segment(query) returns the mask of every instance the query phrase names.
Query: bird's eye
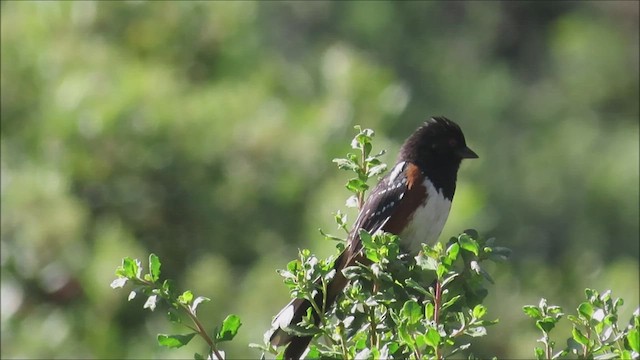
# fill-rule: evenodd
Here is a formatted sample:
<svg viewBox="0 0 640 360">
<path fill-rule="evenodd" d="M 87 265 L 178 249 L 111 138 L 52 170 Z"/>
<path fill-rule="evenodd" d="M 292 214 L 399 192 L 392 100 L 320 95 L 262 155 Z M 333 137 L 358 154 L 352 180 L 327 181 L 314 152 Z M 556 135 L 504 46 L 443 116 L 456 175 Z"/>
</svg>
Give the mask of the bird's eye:
<svg viewBox="0 0 640 360">
<path fill-rule="evenodd" d="M 451 137 L 448 141 L 449 146 L 454 147 L 456 147 L 458 143 L 456 139 L 452 138 Z"/>
</svg>

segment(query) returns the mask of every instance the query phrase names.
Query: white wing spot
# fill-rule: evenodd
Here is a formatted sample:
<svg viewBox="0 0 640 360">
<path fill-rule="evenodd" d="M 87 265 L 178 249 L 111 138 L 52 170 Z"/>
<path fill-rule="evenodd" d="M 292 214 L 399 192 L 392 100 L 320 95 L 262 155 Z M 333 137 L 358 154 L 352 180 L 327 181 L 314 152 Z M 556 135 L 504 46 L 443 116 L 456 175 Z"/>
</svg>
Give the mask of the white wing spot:
<svg viewBox="0 0 640 360">
<path fill-rule="evenodd" d="M 406 162 L 400 162 L 395 166 L 390 175 L 389 180 L 390 183 L 394 183 L 396 178 L 397 178 L 404 168 Z"/>
</svg>

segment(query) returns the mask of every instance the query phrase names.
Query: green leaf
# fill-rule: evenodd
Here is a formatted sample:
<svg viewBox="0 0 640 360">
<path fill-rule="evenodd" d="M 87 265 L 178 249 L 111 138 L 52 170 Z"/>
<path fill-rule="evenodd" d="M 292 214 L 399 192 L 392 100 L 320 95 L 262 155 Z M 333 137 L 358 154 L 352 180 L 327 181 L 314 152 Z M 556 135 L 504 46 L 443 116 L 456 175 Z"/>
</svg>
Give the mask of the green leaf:
<svg viewBox="0 0 640 360">
<path fill-rule="evenodd" d="M 166 292 L 169 296 L 169 297 L 174 298 L 175 296 L 175 288 L 173 280 L 169 279 L 167 279 L 163 281 L 162 287 L 162 291 Z"/>
<path fill-rule="evenodd" d="M 129 257 L 124 257 L 122 263 L 123 276 L 124 276 L 130 279 L 138 277 L 140 270 L 139 262 L 137 259 L 135 260 Z"/>
<path fill-rule="evenodd" d="M 457 273 L 454 273 L 449 276 L 443 279 L 441 285 L 443 288 L 447 286 L 450 283 L 461 274 Z"/>
<path fill-rule="evenodd" d="M 160 276 L 160 270 L 161 264 L 159 259 L 156 255 L 152 253 L 149 257 L 149 273 L 151 276 L 151 280 L 154 282 L 158 281 Z"/>
<path fill-rule="evenodd" d="M 632 358 L 632 354 L 631 352 L 627 350 L 623 350 L 620 354 L 620 359 L 623 360 L 631 360 Z"/>
<path fill-rule="evenodd" d="M 416 324 L 421 320 L 422 310 L 419 304 L 412 300 L 408 300 L 410 301 L 405 302 L 401 311 L 401 315 L 407 320 L 409 324 Z"/>
<path fill-rule="evenodd" d="M 320 359 L 322 356 L 321 352 L 320 352 L 316 346 L 311 346 L 310 345 L 309 350 L 306 354 L 306 359 Z"/>
<path fill-rule="evenodd" d="M 540 309 L 536 306 L 531 305 L 527 305 L 523 307 L 523 312 L 532 318 L 537 319 L 541 319 L 542 317 L 542 313 Z"/>
<path fill-rule="evenodd" d="M 198 353 L 194 353 L 194 360 L 205 360 L 204 356 Z"/>
<path fill-rule="evenodd" d="M 435 311 L 435 308 L 432 302 L 428 302 L 425 306 L 425 319 L 429 320 L 433 320 Z M 459 296 L 456 297 L 459 298 Z"/>
<path fill-rule="evenodd" d="M 487 309 L 483 305 L 479 304 L 475 306 L 472 313 L 474 318 L 479 319 L 481 319 L 486 313 Z"/>
<path fill-rule="evenodd" d="M 477 242 L 467 235 L 463 234 L 458 237 L 458 241 L 462 249 L 466 250 L 473 253 L 477 256 L 479 251 L 478 244 Z"/>
<path fill-rule="evenodd" d="M 242 324 L 240 318 L 236 315 L 232 314 L 227 316 L 223 322 L 221 328 L 216 335 L 216 339 L 218 342 L 225 341 L 229 341 L 233 339 L 236 335 L 239 329 Z"/>
<path fill-rule="evenodd" d="M 158 334 L 157 337 L 158 344 L 170 348 L 179 348 L 189 343 L 196 333 L 191 333 L 186 335 L 174 335 Z"/>
<path fill-rule="evenodd" d="M 178 297 L 178 301 L 182 304 L 186 305 L 191 304 L 191 303 L 193 300 L 193 293 L 189 290 L 188 290 Z"/>
<path fill-rule="evenodd" d="M 440 342 L 441 337 L 437 330 L 433 328 L 429 328 L 426 333 L 425 336 L 425 342 L 434 349 L 437 348 Z"/>
<path fill-rule="evenodd" d="M 589 340 L 577 327 L 573 326 L 572 335 L 573 339 L 577 342 L 583 345 L 587 345 L 589 344 Z"/>
<path fill-rule="evenodd" d="M 591 319 L 594 312 L 593 306 L 589 303 L 588 302 L 584 302 L 579 305 L 578 309 L 579 314 L 586 318 L 587 320 Z"/>
<path fill-rule="evenodd" d="M 359 232 L 359 236 L 364 248 L 370 248 L 374 249 L 376 248 L 376 244 L 374 243 L 373 238 L 366 230 L 360 228 Z"/>
<path fill-rule="evenodd" d="M 405 280 L 405 284 L 410 288 L 414 290 L 416 290 L 422 294 L 426 295 L 429 294 L 427 290 L 421 285 L 414 280 L 409 278 Z"/>
<path fill-rule="evenodd" d="M 453 305 L 459 300 L 463 297 L 460 295 L 459 295 L 454 296 L 454 297 L 442 304 L 441 309 L 442 310 L 446 309 Z"/>
<path fill-rule="evenodd" d="M 536 357 L 536 359 L 541 360 L 539 359 L 544 359 L 545 355 L 545 353 L 543 349 L 539 347 L 537 347 L 534 349 L 534 353 Z"/>
<path fill-rule="evenodd" d="M 451 261 L 452 262 L 456 260 L 458 256 L 460 248 L 460 245 L 457 243 L 452 243 L 448 248 L 446 252 L 447 252 L 447 256 Z"/>
<path fill-rule="evenodd" d="M 448 268 L 443 264 L 438 264 L 437 268 L 436 273 L 438 279 L 442 279 L 447 272 L 448 272 Z"/>
<path fill-rule="evenodd" d="M 550 332 L 555 326 L 556 321 L 551 318 L 547 317 L 543 319 L 536 321 L 536 326 L 541 330 L 546 333 Z"/>
<path fill-rule="evenodd" d="M 637 328 L 633 328 L 635 329 L 630 330 L 626 337 L 628 343 L 632 350 L 638 353 L 640 353 L 640 330 Z"/>
<path fill-rule="evenodd" d="M 347 189 L 353 192 L 359 193 L 368 190 L 369 186 L 362 180 L 357 178 L 352 178 L 354 179 L 350 179 L 346 185 Z"/>
</svg>

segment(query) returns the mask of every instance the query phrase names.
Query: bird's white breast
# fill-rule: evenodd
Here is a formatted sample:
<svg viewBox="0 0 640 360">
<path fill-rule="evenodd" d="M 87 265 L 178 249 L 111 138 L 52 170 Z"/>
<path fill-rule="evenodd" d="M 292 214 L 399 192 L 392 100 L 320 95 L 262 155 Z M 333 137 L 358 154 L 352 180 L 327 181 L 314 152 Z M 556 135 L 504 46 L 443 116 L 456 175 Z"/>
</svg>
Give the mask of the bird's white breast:
<svg viewBox="0 0 640 360">
<path fill-rule="evenodd" d="M 427 190 L 427 198 L 426 203 L 415 211 L 411 220 L 405 229 L 400 235 L 401 241 L 409 252 L 416 254 L 422 249 L 422 243 L 433 244 L 437 241 L 448 217 L 451 206 L 451 200 L 447 198 L 439 191 L 434 187 L 430 180 L 425 178 L 423 184 Z"/>
</svg>

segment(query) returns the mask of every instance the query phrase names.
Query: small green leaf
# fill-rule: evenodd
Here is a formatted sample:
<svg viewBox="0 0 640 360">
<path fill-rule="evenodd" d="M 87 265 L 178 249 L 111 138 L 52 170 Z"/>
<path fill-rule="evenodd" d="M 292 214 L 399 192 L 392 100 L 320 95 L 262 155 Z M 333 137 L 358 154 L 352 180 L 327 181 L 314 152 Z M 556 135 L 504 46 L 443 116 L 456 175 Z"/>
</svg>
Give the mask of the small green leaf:
<svg viewBox="0 0 640 360">
<path fill-rule="evenodd" d="M 311 346 L 310 345 L 309 350 L 306 354 L 306 359 L 319 359 L 323 356 L 322 355 L 316 346 Z"/>
<path fill-rule="evenodd" d="M 414 280 L 409 278 L 405 280 L 405 284 L 410 288 L 419 292 L 425 295 L 429 294 L 428 293 L 428 292 L 424 287 Z"/>
<path fill-rule="evenodd" d="M 462 249 L 466 250 L 473 253 L 474 253 L 477 257 L 479 248 L 478 247 L 478 243 L 466 234 L 463 234 L 458 237 L 458 241 Z"/>
<path fill-rule="evenodd" d="M 451 261 L 452 262 L 456 260 L 458 256 L 460 248 L 460 245 L 457 243 L 452 243 L 448 248 L 446 252 L 447 252 L 447 256 Z"/>
<path fill-rule="evenodd" d="M 532 318 L 537 319 L 541 319 L 542 317 L 542 313 L 538 307 L 536 306 L 531 305 L 527 305 L 523 307 L 523 311 L 529 316 Z"/>
<path fill-rule="evenodd" d="M 437 268 L 436 273 L 438 279 L 442 279 L 444 276 L 448 271 L 447 267 L 443 264 L 438 264 Z"/>
<path fill-rule="evenodd" d="M 360 228 L 359 233 L 360 239 L 365 249 L 367 248 L 371 248 L 375 249 L 377 247 L 376 246 L 371 235 L 365 230 Z"/>
<path fill-rule="evenodd" d="M 233 339 L 236 335 L 239 329 L 242 324 L 240 318 L 236 315 L 232 314 L 227 316 L 223 322 L 220 330 L 216 335 L 216 339 L 218 342 L 223 341 L 229 341 Z"/>
<path fill-rule="evenodd" d="M 189 343 L 192 338 L 197 334 L 195 333 L 184 335 L 174 335 L 158 334 L 157 339 L 159 345 L 164 346 L 170 348 L 179 348 Z"/>
<path fill-rule="evenodd" d="M 454 273 L 442 280 L 441 286 L 444 288 L 445 287 L 461 274 L 457 273 Z"/>
<path fill-rule="evenodd" d="M 198 353 L 194 353 L 194 360 L 205 360 L 205 358 L 203 357 L 204 356 Z"/>
<path fill-rule="evenodd" d="M 164 279 L 162 286 L 162 291 L 166 292 L 171 298 L 175 297 L 175 288 L 173 280 L 169 279 L 165 280 Z"/>
<path fill-rule="evenodd" d="M 433 320 L 435 311 L 435 308 L 432 302 L 428 302 L 425 306 L 425 318 L 428 320 Z M 459 296 L 457 296 L 455 297 L 459 298 Z"/>
<path fill-rule="evenodd" d="M 348 190 L 358 193 L 361 192 L 368 190 L 368 186 L 363 180 L 356 178 L 352 178 L 354 179 L 349 180 L 346 186 Z"/>
<path fill-rule="evenodd" d="M 618 322 L 618 318 L 616 315 L 610 314 L 606 316 L 605 316 L 603 321 L 605 325 L 610 326 L 611 326 Z"/>
<path fill-rule="evenodd" d="M 487 309 L 483 305 L 479 304 L 475 306 L 472 313 L 473 313 L 473 317 L 477 319 L 481 319 L 486 313 Z"/>
<path fill-rule="evenodd" d="M 441 309 L 442 310 L 446 309 L 453 305 L 459 300 L 463 297 L 460 295 L 459 295 L 454 296 L 454 297 L 442 304 Z"/>
<path fill-rule="evenodd" d="M 137 259 L 135 260 L 129 257 L 124 257 L 122 263 L 123 275 L 128 278 L 130 279 L 135 278 L 137 277 L 140 271 L 139 261 Z"/>
<path fill-rule="evenodd" d="M 422 310 L 419 304 L 412 300 L 408 300 L 410 301 L 405 302 L 401 311 L 402 316 L 407 320 L 409 324 L 414 324 L 418 323 L 421 319 Z"/>
<path fill-rule="evenodd" d="M 620 358 L 623 360 L 631 360 L 633 359 L 631 351 L 627 350 L 623 350 L 620 354 Z M 635 354 L 639 353 L 637 352 L 633 352 Z"/>
<path fill-rule="evenodd" d="M 555 326 L 556 321 L 551 318 L 547 317 L 543 319 L 536 321 L 536 326 L 542 331 L 546 333 L 550 332 Z"/>
<path fill-rule="evenodd" d="M 635 329 L 630 330 L 626 337 L 627 340 L 631 349 L 637 353 L 640 353 L 640 332 L 637 328 L 633 328 Z"/>
<path fill-rule="evenodd" d="M 580 315 L 581 315 L 588 320 L 590 320 L 591 319 L 594 312 L 594 310 L 591 304 L 587 302 L 584 302 L 579 305 L 578 309 L 577 309 Z"/>
<path fill-rule="evenodd" d="M 573 326 L 572 335 L 573 339 L 577 342 L 583 345 L 588 345 L 589 341 L 589 340 L 577 327 Z"/>
<path fill-rule="evenodd" d="M 152 253 L 149 257 L 149 273 L 151 276 L 151 280 L 154 282 L 158 281 L 160 276 L 160 270 L 161 264 L 159 259 L 156 255 Z"/>
<path fill-rule="evenodd" d="M 441 337 L 437 330 L 433 328 L 429 328 L 427 331 L 425 335 L 425 342 L 430 346 L 433 348 L 437 348 L 440 342 Z"/>
<path fill-rule="evenodd" d="M 543 349 L 539 347 L 537 347 L 534 349 L 534 353 L 536 357 L 536 359 L 541 360 L 539 359 L 544 359 L 545 355 L 545 353 Z"/>
<path fill-rule="evenodd" d="M 186 305 L 191 304 L 191 303 L 193 300 L 193 293 L 189 290 L 188 290 L 178 297 L 178 301 L 182 304 Z"/>
</svg>

